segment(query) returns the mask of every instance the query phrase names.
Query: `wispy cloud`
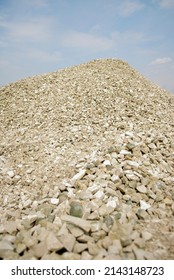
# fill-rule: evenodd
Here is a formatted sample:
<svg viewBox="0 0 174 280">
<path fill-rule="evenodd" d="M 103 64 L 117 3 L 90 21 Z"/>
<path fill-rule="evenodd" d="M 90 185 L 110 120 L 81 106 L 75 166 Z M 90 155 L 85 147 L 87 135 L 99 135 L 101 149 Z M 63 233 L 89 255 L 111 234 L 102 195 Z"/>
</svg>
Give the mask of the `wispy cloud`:
<svg viewBox="0 0 174 280">
<path fill-rule="evenodd" d="M 137 0 L 124 0 L 126 1 L 121 1 L 121 4 L 119 6 L 119 14 L 126 17 L 131 15 L 136 12 L 141 10 L 146 6 L 143 3 Z"/>
<path fill-rule="evenodd" d="M 165 64 L 170 62 L 173 60 L 169 57 L 165 57 L 161 58 L 158 58 L 154 60 L 150 63 L 150 65 L 154 65 Z"/>
<path fill-rule="evenodd" d="M 68 47 L 88 49 L 97 50 L 107 50 L 111 48 L 112 48 L 112 40 L 105 37 L 99 36 L 94 35 L 89 33 L 72 31 L 66 34 L 63 39 L 63 44 Z"/>
<path fill-rule="evenodd" d="M 54 52 L 41 50 L 35 49 L 29 49 L 28 52 L 28 58 L 33 59 L 36 61 L 42 62 L 45 63 L 54 63 L 58 62 L 63 59 L 63 56 L 61 52 L 57 51 L 52 51 Z"/>
<path fill-rule="evenodd" d="M 141 32 L 129 31 L 121 32 L 117 30 L 113 32 L 112 31 L 111 37 L 114 43 L 115 42 L 117 44 L 130 44 L 132 45 L 137 44 L 141 42 L 149 40 L 149 38 L 147 38 L 143 32 Z"/>
<path fill-rule="evenodd" d="M 34 42 L 42 40 L 47 38 L 49 33 L 50 24 L 50 20 L 47 16 L 42 18 L 34 18 L 29 20 L 11 21 L 1 20 L 0 23 L 0 27 L 4 29 L 5 30 L 6 38 L 7 40 L 20 41 L 34 41 Z"/>
<path fill-rule="evenodd" d="M 174 8 L 174 0 L 156 0 L 159 4 L 161 8 L 166 8 L 167 9 Z"/>
</svg>

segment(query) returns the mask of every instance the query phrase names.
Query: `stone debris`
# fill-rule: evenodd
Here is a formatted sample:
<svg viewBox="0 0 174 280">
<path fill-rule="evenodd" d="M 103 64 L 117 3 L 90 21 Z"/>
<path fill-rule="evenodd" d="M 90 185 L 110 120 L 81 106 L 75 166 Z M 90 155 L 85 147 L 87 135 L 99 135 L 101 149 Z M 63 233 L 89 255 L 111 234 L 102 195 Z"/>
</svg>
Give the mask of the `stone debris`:
<svg viewBox="0 0 174 280">
<path fill-rule="evenodd" d="M 76 174 L 74 175 L 72 179 L 71 178 L 72 183 L 75 183 L 75 181 L 82 179 L 86 172 L 86 170 L 80 169 L 80 171 Z"/>
<path fill-rule="evenodd" d="M 70 223 L 77 226 L 85 231 L 85 232 L 89 232 L 91 227 L 91 225 L 89 221 L 76 217 L 74 217 L 69 215 L 65 215 L 61 217 L 62 220 Z"/>
<path fill-rule="evenodd" d="M 153 84 L 123 61 L 114 59 L 94 60 L 94 61 L 55 72 L 25 79 L 0 88 L 1 99 L 0 104 L 0 119 L 2 124 L 0 150 L 0 221 L 0 259 L 12 259 L 75 260 L 160 259 L 174 259 L 174 237 L 173 232 L 174 216 L 174 128 L 172 120 L 174 119 L 174 96 Z"/>
<path fill-rule="evenodd" d="M 140 200 L 140 207 L 142 210 L 146 210 L 150 208 L 151 206 L 151 205 L 142 200 Z"/>
<path fill-rule="evenodd" d="M 54 198 L 54 197 L 50 199 L 50 203 L 56 205 L 60 204 L 59 203 L 59 199 L 58 198 Z"/>
<path fill-rule="evenodd" d="M 72 202 L 70 206 L 70 215 L 81 218 L 83 215 L 83 206 L 80 204 L 76 202 Z"/>
</svg>

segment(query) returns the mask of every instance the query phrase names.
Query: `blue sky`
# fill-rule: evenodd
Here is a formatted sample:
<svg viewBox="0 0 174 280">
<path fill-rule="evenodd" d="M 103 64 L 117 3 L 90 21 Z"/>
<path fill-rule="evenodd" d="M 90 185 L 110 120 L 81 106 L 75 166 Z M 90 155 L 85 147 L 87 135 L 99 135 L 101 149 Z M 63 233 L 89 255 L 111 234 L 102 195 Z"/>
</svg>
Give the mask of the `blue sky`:
<svg viewBox="0 0 174 280">
<path fill-rule="evenodd" d="M 127 62 L 147 77 L 162 87 L 174 93 L 174 0 L 61 0 L 0 0 L 0 86 L 4 85 L 22 78 L 39 74 L 55 71 L 59 69 L 75 65 L 95 59 L 102 58 L 117 58 L 122 59 Z"/>
</svg>

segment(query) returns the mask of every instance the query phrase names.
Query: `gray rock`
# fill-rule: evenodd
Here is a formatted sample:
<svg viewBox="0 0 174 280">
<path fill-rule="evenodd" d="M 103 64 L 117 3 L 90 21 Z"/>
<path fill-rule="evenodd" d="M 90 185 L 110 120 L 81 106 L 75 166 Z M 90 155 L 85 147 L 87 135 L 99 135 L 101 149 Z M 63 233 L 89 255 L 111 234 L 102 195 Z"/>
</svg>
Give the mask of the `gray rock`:
<svg viewBox="0 0 174 280">
<path fill-rule="evenodd" d="M 148 215 L 146 211 L 142 209 L 138 209 L 137 213 L 136 214 L 139 219 L 143 219 L 143 220 L 147 218 Z"/>
<path fill-rule="evenodd" d="M 76 202 L 72 202 L 70 206 L 70 215 L 73 216 L 77 217 L 82 218 L 83 214 L 83 206 L 79 203 Z"/>
<path fill-rule="evenodd" d="M 109 215 L 107 216 L 105 216 L 104 219 L 105 220 L 103 220 L 107 227 L 111 227 L 113 224 L 114 223 L 113 218 Z"/>
</svg>

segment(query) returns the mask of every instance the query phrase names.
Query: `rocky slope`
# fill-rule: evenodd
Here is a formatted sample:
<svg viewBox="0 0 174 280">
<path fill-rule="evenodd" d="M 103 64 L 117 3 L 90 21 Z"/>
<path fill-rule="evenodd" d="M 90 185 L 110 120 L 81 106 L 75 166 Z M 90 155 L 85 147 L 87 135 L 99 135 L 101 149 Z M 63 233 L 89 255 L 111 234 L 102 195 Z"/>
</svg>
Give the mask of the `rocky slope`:
<svg viewBox="0 0 174 280">
<path fill-rule="evenodd" d="M 0 88 L 0 118 L 1 122 L 0 139 L 0 258 L 5 259 L 174 259 L 174 253 L 174 100 L 174 96 L 150 82 L 123 61 L 114 59 L 92 61 L 88 63 L 47 74 L 28 78 Z"/>
</svg>

